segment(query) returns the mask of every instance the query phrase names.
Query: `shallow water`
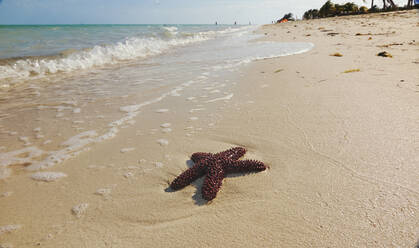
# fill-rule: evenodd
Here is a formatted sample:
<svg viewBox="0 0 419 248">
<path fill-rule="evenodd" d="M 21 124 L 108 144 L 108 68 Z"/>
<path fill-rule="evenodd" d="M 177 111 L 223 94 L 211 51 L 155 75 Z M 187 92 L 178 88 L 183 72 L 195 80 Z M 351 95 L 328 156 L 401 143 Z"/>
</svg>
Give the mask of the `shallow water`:
<svg viewBox="0 0 419 248">
<path fill-rule="evenodd" d="M 36 170 L 51 167 L 88 150 L 90 145 L 116 137 L 120 129 L 134 124 L 136 116 L 148 108 L 160 113 L 176 110 L 171 105 L 163 109 L 153 109 L 152 106 L 167 98 L 184 98 L 186 104 L 192 101 L 198 106 L 194 111 L 203 111 L 202 104 L 216 104 L 234 98 L 233 83 L 227 79 L 245 65 L 255 60 L 296 54 L 310 50 L 313 45 L 308 43 L 288 43 L 254 42 L 257 37 L 253 32 L 256 27 L 250 26 L 233 27 L 229 26 L 139 26 L 76 26 L 72 29 L 67 26 L 24 27 L 10 28 L 9 32 L 15 32 L 14 37 L 18 40 L 20 34 L 30 30 L 29 34 L 22 34 L 27 41 L 5 49 L 5 41 L 0 42 L 1 57 L 7 57 L 0 66 L 0 173 L 0 178 L 5 178 L 11 175 L 11 165 L 23 165 L 26 170 Z M 43 46 L 34 46 L 37 37 L 44 39 Z M 189 121 L 196 121 L 199 117 L 192 116 Z M 32 56 L 24 58 L 15 58 L 19 56 Z M 58 54 L 68 50 L 72 52 Z M 47 54 L 48 50 L 54 54 Z"/>
</svg>

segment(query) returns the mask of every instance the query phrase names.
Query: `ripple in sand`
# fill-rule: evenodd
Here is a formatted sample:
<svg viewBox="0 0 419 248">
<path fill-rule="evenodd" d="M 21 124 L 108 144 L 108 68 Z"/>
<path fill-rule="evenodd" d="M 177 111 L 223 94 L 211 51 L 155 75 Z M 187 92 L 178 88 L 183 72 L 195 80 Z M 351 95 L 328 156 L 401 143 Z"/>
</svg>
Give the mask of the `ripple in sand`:
<svg viewBox="0 0 419 248">
<path fill-rule="evenodd" d="M 165 146 L 169 144 L 169 141 L 165 139 L 160 139 L 156 141 L 158 142 L 156 143 L 158 143 L 163 146 Z"/>
<path fill-rule="evenodd" d="M 158 109 L 154 111 L 157 113 L 164 113 L 169 111 L 169 109 Z"/>
<path fill-rule="evenodd" d="M 82 217 L 86 212 L 89 205 L 88 203 L 82 203 L 77 205 L 72 208 L 72 213 L 78 218 Z"/>
<path fill-rule="evenodd" d="M 51 182 L 67 176 L 65 173 L 59 172 L 39 172 L 32 174 L 31 178 L 37 181 Z"/>
</svg>

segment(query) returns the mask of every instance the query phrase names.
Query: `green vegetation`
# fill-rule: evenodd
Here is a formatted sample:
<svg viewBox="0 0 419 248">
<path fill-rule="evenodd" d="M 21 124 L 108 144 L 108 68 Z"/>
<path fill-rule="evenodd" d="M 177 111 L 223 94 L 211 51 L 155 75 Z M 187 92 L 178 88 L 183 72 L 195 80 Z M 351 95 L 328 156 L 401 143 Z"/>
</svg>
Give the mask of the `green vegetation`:
<svg viewBox="0 0 419 248">
<path fill-rule="evenodd" d="M 332 1 L 328 0 L 319 10 L 315 9 L 311 9 L 305 12 L 302 19 L 313 19 L 331 17 L 335 16 L 364 14 L 376 12 L 381 12 L 399 10 L 409 9 L 414 8 L 418 8 L 418 5 L 414 5 L 412 0 L 408 0 L 408 4 L 403 7 L 399 7 L 391 0 L 383 0 L 383 8 L 379 9 L 376 4 L 375 6 L 373 0 L 371 2 L 371 8 L 369 9 L 365 6 L 360 7 L 356 4 L 352 2 L 348 2 L 344 4 L 334 4 Z"/>
</svg>

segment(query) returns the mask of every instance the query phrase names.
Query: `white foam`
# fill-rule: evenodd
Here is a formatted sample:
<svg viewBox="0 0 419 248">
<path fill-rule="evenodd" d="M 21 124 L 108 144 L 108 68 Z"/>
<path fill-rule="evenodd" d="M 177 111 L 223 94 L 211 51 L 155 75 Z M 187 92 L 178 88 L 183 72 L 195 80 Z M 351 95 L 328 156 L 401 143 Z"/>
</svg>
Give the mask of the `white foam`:
<svg viewBox="0 0 419 248">
<path fill-rule="evenodd" d="M 5 192 L 1 194 L 1 197 L 8 197 L 12 195 L 14 193 L 11 191 L 7 191 L 9 192 Z"/>
<path fill-rule="evenodd" d="M 127 178 L 133 177 L 134 174 L 132 172 L 128 172 L 124 174 L 124 177 Z"/>
<path fill-rule="evenodd" d="M 38 134 L 35 135 L 36 139 L 40 139 L 44 138 L 44 135 L 38 133 Z"/>
<path fill-rule="evenodd" d="M 61 150 L 48 152 L 48 156 L 44 160 L 40 161 L 33 161 L 27 160 L 33 163 L 26 168 L 29 170 L 34 170 L 45 169 L 53 166 L 71 158 L 78 154 L 84 147 L 96 141 L 97 140 L 93 138 L 97 136 L 97 132 L 93 130 L 91 131 L 87 131 L 74 136 L 70 138 L 66 141 L 61 144 L 61 146 L 65 147 Z M 35 150 L 40 154 L 43 154 L 47 152 L 37 149 L 39 150 Z"/>
<path fill-rule="evenodd" d="M 130 152 L 135 150 L 135 148 L 131 148 L 133 147 L 129 148 L 124 148 L 120 150 L 121 153 L 125 153 Z"/>
<path fill-rule="evenodd" d="M 103 196 L 105 196 L 105 197 L 111 194 L 111 189 L 109 188 L 102 188 L 98 189 L 95 193 L 95 194 Z"/>
<path fill-rule="evenodd" d="M 11 174 L 11 170 L 9 168 L 5 167 L 0 167 L 0 179 L 4 179 L 9 177 Z"/>
<path fill-rule="evenodd" d="M 23 226 L 21 225 L 7 225 L 5 226 L 0 226 L 0 235 L 5 233 L 9 233 L 17 230 L 21 228 Z"/>
<path fill-rule="evenodd" d="M 8 243 L 2 243 L 1 245 L 0 243 L 0 248 L 14 248 L 14 246 L 12 244 Z"/>
<path fill-rule="evenodd" d="M 30 141 L 29 143 L 29 138 L 25 136 L 21 136 L 20 138 L 19 136 L 19 140 L 24 142 L 25 147 L 26 146 L 31 145 Z"/>
<path fill-rule="evenodd" d="M 167 133 L 171 132 L 173 130 L 170 128 L 164 128 L 163 127 L 162 132 Z"/>
<path fill-rule="evenodd" d="M 156 143 L 158 143 L 163 146 L 165 146 L 169 144 L 169 141 L 165 139 L 160 139 L 156 141 L 158 142 Z"/>
<path fill-rule="evenodd" d="M 171 123 L 164 123 L 160 125 L 160 127 L 165 128 L 167 128 L 171 126 Z"/>
<path fill-rule="evenodd" d="M 154 111 L 157 113 L 165 113 L 169 111 L 169 109 L 158 109 Z"/>
<path fill-rule="evenodd" d="M 189 120 L 194 121 L 200 119 L 197 117 L 190 117 Z"/>
<path fill-rule="evenodd" d="M 222 100 L 229 100 L 235 95 L 232 93 L 228 95 L 227 96 L 213 99 L 206 102 L 206 103 L 210 103 Z"/>
<path fill-rule="evenodd" d="M 141 106 L 142 105 L 130 105 L 126 106 L 120 107 L 120 109 L 122 112 L 126 112 L 128 113 L 137 111 Z"/>
<path fill-rule="evenodd" d="M 59 172 L 39 172 L 32 174 L 31 178 L 38 181 L 52 182 L 64 177 L 68 177 L 67 176 L 65 173 Z"/>
<path fill-rule="evenodd" d="M 7 166 L 15 164 L 30 164 L 36 158 L 44 154 L 44 151 L 41 150 L 35 147 L 29 147 L 9 152 L 5 153 L 0 153 L 0 179 L 3 178 L 7 177 L 10 175 L 10 171 L 8 170 Z"/>
<path fill-rule="evenodd" d="M 72 213 L 78 218 L 82 217 L 86 212 L 88 207 L 89 207 L 89 204 L 87 203 L 82 203 L 77 205 L 72 208 Z"/>
<path fill-rule="evenodd" d="M 206 109 L 204 108 L 195 108 L 197 109 L 192 109 L 188 112 L 191 113 L 193 113 L 197 111 L 201 111 Z"/>
<path fill-rule="evenodd" d="M 168 40 L 155 38 L 142 38 L 132 37 L 127 39 L 123 42 L 119 42 L 115 44 L 102 46 L 95 46 L 91 49 L 87 50 L 83 50 L 70 54 L 65 57 L 54 59 L 22 59 L 17 61 L 12 65 L 8 65 L 0 66 L 0 80 L 8 79 L 12 78 L 17 79 L 24 79 L 35 78 L 59 72 L 69 72 L 109 64 L 114 64 L 125 60 L 148 57 L 157 55 L 178 46 L 182 46 L 207 40 L 212 38 L 213 34 L 209 32 L 202 32 L 191 35 L 178 38 L 176 37 Z"/>
</svg>

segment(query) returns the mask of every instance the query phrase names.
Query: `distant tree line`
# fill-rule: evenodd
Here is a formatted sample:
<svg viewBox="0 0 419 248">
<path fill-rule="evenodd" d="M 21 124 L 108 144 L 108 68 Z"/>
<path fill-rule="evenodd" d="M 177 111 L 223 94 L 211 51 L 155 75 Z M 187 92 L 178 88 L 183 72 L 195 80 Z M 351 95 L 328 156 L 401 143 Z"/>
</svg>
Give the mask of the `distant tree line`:
<svg viewBox="0 0 419 248">
<path fill-rule="evenodd" d="M 388 11 L 401 10 L 405 9 L 418 8 L 418 4 L 415 4 L 413 0 L 408 0 L 408 4 L 403 7 L 399 7 L 395 4 L 394 4 L 393 0 L 383 0 L 383 7 L 384 8 L 380 9 L 374 4 L 374 0 L 371 1 L 371 8 L 368 9 L 365 5 L 360 7 L 356 4 L 352 2 L 350 2 L 343 4 L 334 4 L 329 0 L 319 9 L 311 9 L 305 12 L 302 19 L 313 19 L 331 17 L 335 16 L 350 15 L 364 14 L 368 13 Z"/>
</svg>

